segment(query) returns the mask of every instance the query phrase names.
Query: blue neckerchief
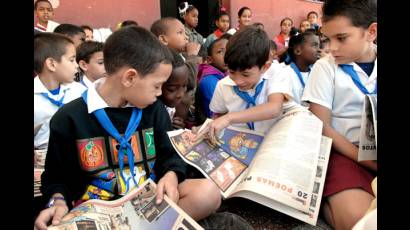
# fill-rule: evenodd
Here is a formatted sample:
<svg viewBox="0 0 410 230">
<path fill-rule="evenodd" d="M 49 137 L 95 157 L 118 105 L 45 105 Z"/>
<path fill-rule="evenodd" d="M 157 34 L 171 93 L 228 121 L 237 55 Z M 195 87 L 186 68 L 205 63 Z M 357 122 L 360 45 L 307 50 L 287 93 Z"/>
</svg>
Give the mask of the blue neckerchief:
<svg viewBox="0 0 410 230">
<path fill-rule="evenodd" d="M 41 93 L 41 95 L 42 95 L 48 99 L 51 103 L 59 107 L 59 108 L 63 106 L 64 105 L 63 101 L 65 96 L 65 93 L 67 89 L 66 88 L 63 92 L 63 95 L 58 101 L 52 98 L 47 94 L 49 93 Z"/>
<path fill-rule="evenodd" d="M 254 96 L 252 97 L 246 92 L 239 90 L 238 86 L 233 86 L 234 92 L 247 103 L 246 109 L 247 107 L 247 109 L 251 106 L 256 106 L 256 99 L 261 92 L 264 84 L 265 79 L 262 79 L 262 80 L 256 87 Z M 249 129 L 254 130 L 254 123 L 252 122 L 248 122 L 247 124 L 249 128 Z"/>
<path fill-rule="evenodd" d="M 361 82 L 358 75 L 354 69 L 353 70 L 353 65 L 343 64 L 339 64 L 339 68 L 340 66 L 342 70 L 350 76 L 356 86 L 360 89 L 363 94 L 377 94 L 377 81 L 376 84 L 374 91 L 371 93 L 367 90 Z"/>
<path fill-rule="evenodd" d="M 118 151 L 119 164 L 120 168 L 120 173 L 123 180 L 126 185 L 126 192 L 130 191 L 129 190 L 129 181 L 125 180 L 123 173 L 124 163 L 124 153 L 127 154 L 129 167 L 130 167 L 130 173 L 136 187 L 139 186 L 135 179 L 134 168 L 134 154 L 130 143 L 129 142 L 133 133 L 134 133 L 138 126 L 140 122 L 142 115 L 142 110 L 134 107 L 132 113 L 131 117 L 124 135 L 122 137 L 118 131 L 113 125 L 103 108 L 94 111 L 93 113 L 103 128 L 113 137 L 117 140 L 120 145 Z M 83 100 L 87 103 L 87 95 L 88 89 L 82 95 Z"/>
<path fill-rule="evenodd" d="M 88 87 L 83 80 L 83 77 L 80 81 L 81 85 L 82 83 L 87 89 Z"/>
<path fill-rule="evenodd" d="M 299 69 L 294 62 L 291 62 L 290 65 L 291 67 L 295 72 L 299 79 L 301 83 L 303 88 L 305 87 L 305 83 L 302 76 L 300 71 Z M 310 67 L 308 67 L 308 72 L 310 72 Z"/>
<path fill-rule="evenodd" d="M 49 90 L 50 93 L 55 96 L 56 95 L 58 95 L 60 91 L 60 87 L 57 88 L 53 90 Z"/>
</svg>

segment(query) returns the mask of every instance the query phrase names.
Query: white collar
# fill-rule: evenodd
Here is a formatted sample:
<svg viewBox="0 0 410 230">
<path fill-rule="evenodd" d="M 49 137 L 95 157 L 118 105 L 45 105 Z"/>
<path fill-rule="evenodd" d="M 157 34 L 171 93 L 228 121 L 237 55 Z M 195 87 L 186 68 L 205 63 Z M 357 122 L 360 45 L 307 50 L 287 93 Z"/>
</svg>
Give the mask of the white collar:
<svg viewBox="0 0 410 230">
<path fill-rule="evenodd" d="M 230 86 L 236 86 L 236 84 L 230 77 L 230 75 L 227 76 L 229 77 L 226 77 L 223 79 L 224 81 L 223 82 L 222 84 Z M 263 73 L 260 79 L 256 85 L 255 84 L 255 88 L 257 84 L 258 85 L 263 79 L 268 79 L 269 77 L 268 75 L 264 74 Z M 227 79 L 225 80 L 224 79 Z"/>
<path fill-rule="evenodd" d="M 34 92 L 35 94 L 46 93 L 51 97 L 55 97 L 55 96 L 51 94 L 49 90 L 45 87 L 39 78 L 38 74 L 34 79 Z M 59 95 L 63 92 L 69 89 L 69 84 L 60 84 L 60 91 Z"/>
<path fill-rule="evenodd" d="M 84 73 L 83 76 L 82 81 L 87 88 L 88 88 L 92 87 L 93 83 L 93 81 L 92 83 Z"/>
</svg>

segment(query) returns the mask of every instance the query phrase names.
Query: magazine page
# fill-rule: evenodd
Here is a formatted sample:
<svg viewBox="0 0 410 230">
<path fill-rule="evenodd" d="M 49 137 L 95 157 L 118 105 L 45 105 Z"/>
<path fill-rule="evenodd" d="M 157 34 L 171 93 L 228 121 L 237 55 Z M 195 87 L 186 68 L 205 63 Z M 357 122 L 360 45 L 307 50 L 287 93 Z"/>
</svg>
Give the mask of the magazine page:
<svg viewBox="0 0 410 230">
<path fill-rule="evenodd" d="M 46 153 L 47 153 L 47 149 L 40 149 L 38 150 L 34 150 L 34 197 L 40 196 L 42 195 L 40 191 L 41 181 L 41 174 L 43 173 L 44 169 Z"/>
<path fill-rule="evenodd" d="M 61 225 L 49 227 L 48 230 L 62 230 L 68 229 L 77 230 L 84 229 L 107 230 L 111 229 L 120 230 L 155 229 L 161 230 L 166 229 L 184 230 L 203 229 L 189 216 L 166 196 L 161 204 L 155 204 L 156 185 L 150 178 L 138 187 L 132 190 L 125 196 L 117 200 L 112 201 L 92 200 L 85 202 L 73 209 L 65 216 L 64 215 Z"/>
<path fill-rule="evenodd" d="M 261 195 L 277 201 L 299 210 L 305 211 L 309 211 L 312 193 L 315 183 L 315 175 L 317 168 L 319 154 L 322 134 L 322 122 L 312 113 L 306 109 L 302 108 L 297 108 L 296 110 L 292 110 L 283 115 L 279 120 L 269 131 L 266 135 L 265 139 L 258 150 L 257 155 L 250 166 L 248 175 L 239 186 L 237 191 L 244 190 L 253 191 Z"/>
<path fill-rule="evenodd" d="M 362 117 L 360 133 L 359 140 L 359 144 L 358 161 L 373 160 L 377 160 L 377 95 L 366 95 L 364 103 Z"/>
<path fill-rule="evenodd" d="M 223 197 L 227 199 L 241 179 L 247 172 L 247 170 L 255 155 L 260 144 L 264 138 L 262 134 L 251 130 L 247 130 L 233 127 L 226 127 L 220 136 L 219 141 L 220 143 L 216 146 L 211 145 L 206 139 L 200 138 L 196 142 L 192 141 L 195 136 L 190 130 L 177 130 L 168 132 L 169 137 L 173 146 L 184 161 L 195 167 L 207 178 L 214 182 L 219 188 Z"/>
<path fill-rule="evenodd" d="M 252 200 L 266 206 L 295 218 L 312 225 L 316 225 L 319 214 L 321 202 L 327 169 L 330 153 L 332 143 L 332 139 L 322 135 L 320 149 L 320 153 L 318 157 L 318 162 L 315 174 L 315 180 L 308 211 L 302 211 L 283 204 L 284 203 L 277 202 L 267 197 L 263 196 L 259 196 L 247 190 L 244 190 L 234 195 L 235 196 L 241 196 L 252 197 Z M 263 178 L 253 178 L 253 175 L 245 179 L 249 186 L 257 186 L 262 182 Z M 242 184 L 239 186 L 240 188 Z"/>
</svg>

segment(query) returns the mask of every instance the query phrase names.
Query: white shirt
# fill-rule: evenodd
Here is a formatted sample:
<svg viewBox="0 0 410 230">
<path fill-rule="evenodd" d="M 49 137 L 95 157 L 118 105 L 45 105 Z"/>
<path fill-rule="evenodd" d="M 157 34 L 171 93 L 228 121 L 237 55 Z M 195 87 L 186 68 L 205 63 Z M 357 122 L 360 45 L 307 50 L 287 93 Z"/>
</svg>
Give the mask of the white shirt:
<svg viewBox="0 0 410 230">
<path fill-rule="evenodd" d="M 331 56 L 319 59 L 314 65 L 311 71 L 309 79 L 306 83 L 305 89 L 301 100 L 313 102 L 329 109 L 332 113 L 331 122 L 334 129 L 354 144 L 358 145 L 362 111 L 365 96 L 354 83 L 350 76 L 346 73 L 336 64 Z M 353 66 L 359 77 L 361 82 L 369 92 L 373 92 L 376 86 L 377 78 L 377 59 L 375 60 L 374 69 L 369 77 L 356 63 L 349 63 Z"/>
<path fill-rule="evenodd" d="M 51 20 L 50 19 L 47 23 L 47 28 L 43 27 L 41 24 L 37 23 L 37 24 L 34 28 L 34 29 L 39 31 L 42 32 L 54 32 L 54 30 L 57 26 L 61 25 L 60 24 Z"/>
<path fill-rule="evenodd" d="M 90 81 L 85 74 L 81 75 L 84 77 L 82 77 L 82 81 L 87 89 L 88 88 L 89 88 L 93 86 L 93 82 Z"/>
<path fill-rule="evenodd" d="M 45 149 L 48 147 L 49 131 L 49 123 L 51 118 L 54 114 L 59 108 L 58 106 L 51 103 L 45 96 L 41 95 L 41 93 L 48 93 L 49 97 L 55 100 L 59 100 L 65 95 L 63 102 L 65 104 L 81 96 L 81 95 L 86 88 L 81 84 L 77 82 L 73 82 L 65 85 L 61 84 L 60 86 L 60 90 L 58 95 L 52 95 L 43 84 L 40 80 L 37 75 L 34 79 L 34 125 L 43 124 L 38 132 L 34 137 L 34 148 Z"/>
<path fill-rule="evenodd" d="M 304 89 L 304 88 L 298 77 L 296 73 L 290 65 L 288 65 L 284 68 L 283 68 L 279 75 L 284 75 L 280 77 L 285 77 L 290 79 L 290 82 L 292 90 L 292 97 L 295 102 L 299 104 L 301 104 L 301 99 Z M 306 84 L 309 74 L 309 72 L 301 72 L 302 78 L 305 84 Z"/>
<path fill-rule="evenodd" d="M 176 110 L 175 106 L 174 108 L 169 107 L 165 105 L 164 105 L 168 113 L 171 120 L 171 122 L 175 114 Z"/>
<path fill-rule="evenodd" d="M 242 111 L 246 109 L 247 103 L 234 92 L 233 87 L 237 84 L 228 76 L 219 81 L 218 82 L 210 104 L 210 110 L 215 113 L 222 113 Z M 283 104 L 283 112 L 284 112 L 298 105 L 292 100 L 290 82 L 288 78 L 283 78 L 276 74 L 271 74 L 276 71 L 270 70 L 270 68 L 277 68 L 277 64 L 272 66 L 262 75 L 258 84 L 265 78 L 265 82 L 261 91 L 256 100 L 257 105 L 266 103 L 268 100 L 268 96 L 274 93 L 283 93 L 288 100 L 288 101 Z M 254 122 L 255 131 L 266 133 L 273 125 L 276 122 L 277 118 L 267 120 Z M 238 123 L 232 125 L 241 128 L 248 128 L 247 123 Z M 254 95 L 256 89 L 246 90 L 250 95 Z"/>
</svg>

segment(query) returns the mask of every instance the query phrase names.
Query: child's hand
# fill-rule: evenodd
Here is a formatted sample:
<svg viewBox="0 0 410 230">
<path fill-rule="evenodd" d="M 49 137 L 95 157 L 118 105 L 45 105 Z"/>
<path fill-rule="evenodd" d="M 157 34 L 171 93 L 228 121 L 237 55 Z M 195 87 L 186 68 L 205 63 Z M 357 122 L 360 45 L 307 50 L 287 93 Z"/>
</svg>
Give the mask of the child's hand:
<svg viewBox="0 0 410 230">
<path fill-rule="evenodd" d="M 156 204 L 160 204 L 161 203 L 163 199 L 164 193 L 175 203 L 177 203 L 179 199 L 178 184 L 178 179 L 176 173 L 173 171 L 168 171 L 159 181 L 157 187 Z"/>
<path fill-rule="evenodd" d="M 49 222 L 52 221 L 51 223 L 52 225 L 56 225 L 60 224 L 62 217 L 68 212 L 68 208 L 65 202 L 60 201 L 56 201 L 55 205 L 42 211 L 41 211 L 36 220 L 35 223 L 34 229 L 42 230 L 46 230 Z"/>
<path fill-rule="evenodd" d="M 174 116 L 172 122 L 173 127 L 177 129 L 181 129 L 185 128 L 185 124 L 183 119 L 180 117 Z"/>
<path fill-rule="evenodd" d="M 221 130 L 229 126 L 231 123 L 229 115 L 228 114 L 223 116 L 222 116 L 207 124 L 207 126 L 198 133 L 197 138 L 200 136 L 203 136 L 208 137 L 211 143 L 211 144 L 216 145 L 218 142 L 218 138 L 217 138 L 219 135 Z"/>
<path fill-rule="evenodd" d="M 198 55 L 201 45 L 199 43 L 195 42 L 189 42 L 186 47 L 188 57 L 189 56 L 194 55 Z"/>
</svg>

